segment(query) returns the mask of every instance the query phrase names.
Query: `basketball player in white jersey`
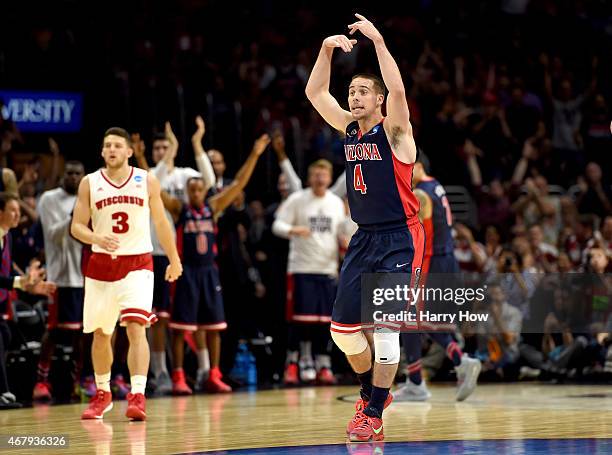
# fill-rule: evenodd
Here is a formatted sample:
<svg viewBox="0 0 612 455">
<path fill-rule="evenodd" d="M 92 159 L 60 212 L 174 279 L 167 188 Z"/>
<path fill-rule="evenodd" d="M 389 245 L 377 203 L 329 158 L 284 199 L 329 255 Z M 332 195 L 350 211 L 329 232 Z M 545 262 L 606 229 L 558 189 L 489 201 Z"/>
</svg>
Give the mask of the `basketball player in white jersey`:
<svg viewBox="0 0 612 455">
<path fill-rule="evenodd" d="M 133 153 L 129 134 L 123 128 L 110 128 L 104 135 L 102 153 L 106 166 L 83 178 L 79 186 L 77 201 L 74 209 L 71 233 L 77 239 L 92 246 L 92 254 L 86 269 L 83 327 L 85 333 L 93 332 L 92 357 L 98 392 L 82 415 L 82 419 L 99 419 L 112 408 L 112 396 L 110 390 L 110 379 L 112 360 L 111 338 L 118 318 L 126 329 L 129 341 L 128 364 L 131 376 L 132 393 L 128 394 L 127 417 L 133 420 L 146 420 L 144 393 L 149 362 L 149 348 L 144 330 L 157 319 L 151 312 L 153 289 L 153 265 L 151 253 L 150 218 L 152 218 L 158 238 L 170 261 L 165 278 L 169 281 L 175 281 L 182 273 L 182 266 L 164 210 L 157 178 L 143 170 L 129 166 L 128 160 Z"/>
</svg>

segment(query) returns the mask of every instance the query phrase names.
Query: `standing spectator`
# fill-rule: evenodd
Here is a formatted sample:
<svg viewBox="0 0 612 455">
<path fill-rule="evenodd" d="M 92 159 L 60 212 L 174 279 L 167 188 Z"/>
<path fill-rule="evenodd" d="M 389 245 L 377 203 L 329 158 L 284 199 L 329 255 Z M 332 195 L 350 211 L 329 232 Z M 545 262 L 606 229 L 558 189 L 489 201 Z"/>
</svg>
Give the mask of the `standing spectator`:
<svg viewBox="0 0 612 455">
<path fill-rule="evenodd" d="M 580 213 L 587 213 L 594 214 L 601 218 L 606 216 L 612 214 L 612 193 L 608 182 L 603 181 L 602 170 L 598 163 L 591 162 L 587 164 L 584 177 L 579 177 L 578 182 L 580 193 L 577 195 L 575 203 Z"/>
<path fill-rule="evenodd" d="M 196 384 L 197 389 L 220 393 L 231 392 L 232 388 L 223 381 L 220 367 L 221 345 L 220 331 L 227 328 L 218 270 L 214 261 L 216 256 L 215 221 L 223 210 L 229 206 L 242 191 L 250 179 L 259 158 L 270 142 L 268 136 L 264 135 L 255 142 L 251 153 L 237 174 L 237 178 L 229 185 L 206 201 L 205 197 L 211 185 L 211 181 L 206 182 L 201 178 L 191 178 L 187 182 L 189 204 L 184 204 L 182 199 L 174 198 L 162 191 L 162 196 L 166 209 L 172 213 L 179 235 L 179 249 L 184 266 L 184 273 L 177 281 L 175 297 L 169 326 L 173 331 L 173 340 L 174 368 L 172 378 L 174 395 L 188 395 L 193 392 L 186 382 L 183 368 L 185 332 L 202 332 L 201 336 L 195 338 L 199 352 L 207 345 L 210 351 L 210 375 L 203 369 L 204 365 L 199 361 Z M 204 330 L 206 338 L 204 346 Z"/>
<path fill-rule="evenodd" d="M 76 195 L 80 181 L 84 175 L 84 165 L 77 161 L 68 161 L 65 166 L 65 171 L 60 187 L 43 193 L 39 201 L 38 210 L 44 238 L 46 263 L 49 279 L 57 284 L 58 288 L 49 307 L 49 317 L 47 329 L 41 341 L 41 352 L 37 369 L 37 380 L 33 392 L 33 400 L 51 400 L 51 387 L 48 380 L 52 356 L 61 331 L 67 331 L 70 335 L 72 343 L 74 368 L 73 375 L 76 390 L 79 384 L 82 361 L 83 279 L 81 268 L 82 244 L 74 239 L 69 232 L 73 209 L 76 201 Z"/>
<path fill-rule="evenodd" d="M 192 137 L 192 143 L 195 159 L 199 172 L 190 168 L 176 167 L 174 164 L 179 145 L 169 122 L 166 123 L 164 133 L 155 137 L 153 143 L 153 152 L 152 157 L 156 166 L 150 171 L 159 178 L 161 188 L 173 197 L 186 202 L 188 197 L 185 191 L 186 184 L 189 178 L 202 178 L 208 187 L 214 183 L 214 175 L 213 170 L 202 145 L 202 140 L 205 134 L 205 123 L 201 117 L 197 115 L 195 122 L 197 127 Z M 153 376 L 153 383 L 157 394 L 166 394 L 172 392 L 172 384 L 166 363 L 166 335 L 170 313 L 170 287 L 168 282 L 163 278 L 169 262 L 155 234 L 155 230 L 151 229 L 153 248 L 154 272 L 155 276 L 153 309 L 159 318 L 158 323 L 152 326 L 151 331 L 152 340 L 151 363 L 151 369 Z M 209 354 L 203 342 L 197 354 L 199 367 L 202 375 L 206 375 L 210 367 Z M 137 141 L 135 151 L 139 165 L 147 170 L 148 165 L 144 156 L 144 145 L 141 141 Z M 174 234 L 174 223 L 170 214 L 166 211 L 167 215 Z"/>
<path fill-rule="evenodd" d="M 325 160 L 319 160 L 309 166 L 309 180 L 310 188 L 293 193 L 279 208 L 273 227 L 273 232 L 280 237 L 290 238 L 287 293 L 287 318 L 289 323 L 288 346 L 284 379 L 284 383 L 288 385 L 298 384 L 300 378 L 303 382 L 311 382 L 317 379 L 320 383 L 329 384 L 335 383 L 331 368 L 331 359 L 328 352 L 330 338 L 329 327 L 338 271 L 339 235 L 338 230 L 340 223 L 344 221 L 345 208 L 342 200 L 328 190 L 332 177 L 332 164 Z M 314 363 L 312 357 L 313 352 L 315 356 Z"/>
</svg>

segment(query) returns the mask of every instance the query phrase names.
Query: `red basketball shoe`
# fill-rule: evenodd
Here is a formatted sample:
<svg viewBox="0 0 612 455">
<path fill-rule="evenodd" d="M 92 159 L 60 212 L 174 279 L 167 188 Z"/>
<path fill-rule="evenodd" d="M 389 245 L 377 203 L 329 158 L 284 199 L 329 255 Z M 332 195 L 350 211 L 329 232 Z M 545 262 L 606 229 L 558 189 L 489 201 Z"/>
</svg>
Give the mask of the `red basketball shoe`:
<svg viewBox="0 0 612 455">
<path fill-rule="evenodd" d="M 184 371 L 182 370 L 175 370 L 172 375 L 172 393 L 175 395 L 190 395 L 193 393 L 191 388 L 186 383 Z"/>
<path fill-rule="evenodd" d="M 218 367 L 211 369 L 205 388 L 210 393 L 228 393 L 232 392 L 232 387 L 222 381 L 222 375 Z"/>
<path fill-rule="evenodd" d="M 383 420 L 378 418 L 364 415 L 364 418 L 362 418 L 349 434 L 349 441 L 355 442 L 381 441 L 384 439 L 383 426 Z"/>
<path fill-rule="evenodd" d="M 355 405 L 356 412 L 352 419 L 349 422 L 347 426 L 347 434 L 350 434 L 359 422 L 363 419 L 367 417 L 362 411 L 368 406 L 368 402 L 359 397 Z M 384 404 L 384 410 L 390 405 L 393 400 L 393 396 L 390 392 Z"/>
<path fill-rule="evenodd" d="M 102 419 L 104 414 L 112 409 L 113 405 L 112 398 L 112 393 L 108 392 L 98 389 L 96 393 L 92 398 L 89 403 L 88 407 L 82 414 L 81 419 Z"/>
<path fill-rule="evenodd" d="M 132 420 L 142 421 L 146 419 L 146 411 L 145 413 L 146 401 L 144 395 L 141 393 L 131 394 L 133 393 L 128 393 L 127 398 L 128 402 L 128 406 L 126 412 L 126 417 Z"/>
</svg>

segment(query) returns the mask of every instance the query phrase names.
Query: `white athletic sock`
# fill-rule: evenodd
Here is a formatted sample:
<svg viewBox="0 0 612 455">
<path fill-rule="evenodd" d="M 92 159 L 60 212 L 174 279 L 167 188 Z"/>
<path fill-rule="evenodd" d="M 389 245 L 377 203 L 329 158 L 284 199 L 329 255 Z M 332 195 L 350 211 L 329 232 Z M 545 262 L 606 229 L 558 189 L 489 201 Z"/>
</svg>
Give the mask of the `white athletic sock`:
<svg viewBox="0 0 612 455">
<path fill-rule="evenodd" d="M 315 358 L 315 366 L 317 371 L 321 370 L 323 368 L 331 369 L 331 357 L 328 355 L 316 355 Z"/>
<path fill-rule="evenodd" d="M 166 362 L 166 355 L 165 351 L 151 351 L 151 369 L 154 376 L 156 379 L 163 372 L 168 373 Z"/>
<path fill-rule="evenodd" d="M 130 377 L 131 387 L 131 393 L 134 394 L 140 393 L 143 394 L 145 393 L 146 384 L 147 380 L 147 376 L 145 375 L 134 375 Z"/>
<path fill-rule="evenodd" d="M 300 344 L 300 362 L 301 364 L 310 366 L 314 364 L 311 351 L 311 344 L 313 344 L 309 341 L 301 341 Z"/>
<path fill-rule="evenodd" d="M 208 349 L 205 348 L 197 351 L 198 368 L 198 372 L 209 371 L 210 369 L 209 353 Z"/>
<path fill-rule="evenodd" d="M 100 374 L 95 374 L 95 380 L 97 389 L 102 390 L 106 392 L 110 392 L 111 391 L 110 386 L 111 372 L 109 372 L 104 374 L 98 375 Z"/>
<path fill-rule="evenodd" d="M 288 365 L 292 363 L 298 363 L 299 354 L 298 351 L 289 351 L 288 349 L 286 356 L 286 364 Z"/>
</svg>

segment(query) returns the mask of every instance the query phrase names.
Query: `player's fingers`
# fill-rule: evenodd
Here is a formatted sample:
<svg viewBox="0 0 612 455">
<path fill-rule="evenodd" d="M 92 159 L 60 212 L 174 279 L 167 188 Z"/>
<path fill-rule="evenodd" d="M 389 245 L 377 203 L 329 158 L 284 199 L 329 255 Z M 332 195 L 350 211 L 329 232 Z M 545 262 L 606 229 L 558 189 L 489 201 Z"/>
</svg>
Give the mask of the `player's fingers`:
<svg viewBox="0 0 612 455">
<path fill-rule="evenodd" d="M 351 39 L 350 41 L 352 45 L 356 45 L 357 44 L 357 40 L 355 39 Z"/>
<path fill-rule="evenodd" d="M 355 13 L 355 16 L 362 21 L 367 21 L 367 20 L 364 16 L 357 13 Z"/>
<path fill-rule="evenodd" d="M 351 51 L 353 47 L 353 45 L 351 41 L 348 37 L 343 37 L 343 39 Z"/>
</svg>

